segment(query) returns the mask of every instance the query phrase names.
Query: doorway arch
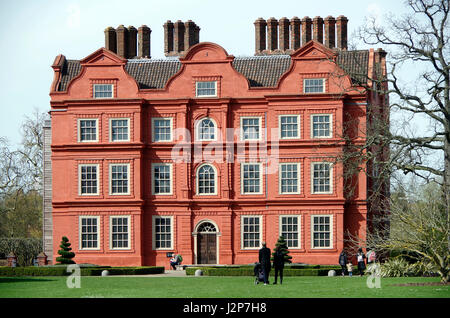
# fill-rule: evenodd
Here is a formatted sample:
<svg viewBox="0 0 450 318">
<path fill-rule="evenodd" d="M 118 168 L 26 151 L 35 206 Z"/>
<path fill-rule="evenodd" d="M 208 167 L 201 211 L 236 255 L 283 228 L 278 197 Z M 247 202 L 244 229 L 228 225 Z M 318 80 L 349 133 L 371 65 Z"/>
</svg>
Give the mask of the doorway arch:
<svg viewBox="0 0 450 318">
<path fill-rule="evenodd" d="M 217 224 L 210 220 L 201 220 L 196 226 L 193 233 L 194 239 L 194 244 L 195 264 L 219 264 L 219 241 L 220 233 Z"/>
</svg>

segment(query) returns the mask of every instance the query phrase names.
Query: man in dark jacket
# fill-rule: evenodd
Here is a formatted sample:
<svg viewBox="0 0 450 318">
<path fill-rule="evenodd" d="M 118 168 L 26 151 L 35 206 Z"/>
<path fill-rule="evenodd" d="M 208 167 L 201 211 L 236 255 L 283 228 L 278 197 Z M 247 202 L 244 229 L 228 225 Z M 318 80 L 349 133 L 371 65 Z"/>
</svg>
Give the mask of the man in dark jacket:
<svg viewBox="0 0 450 318">
<path fill-rule="evenodd" d="M 263 270 L 264 278 L 264 285 L 265 285 L 269 284 L 269 280 L 268 280 L 271 267 L 271 263 L 270 259 L 271 255 L 270 249 L 266 247 L 266 243 L 264 241 L 262 244 L 263 247 L 259 250 L 259 261 L 261 264 Z"/>
<path fill-rule="evenodd" d="M 347 256 L 344 250 L 343 249 L 339 257 L 339 265 L 341 266 L 342 270 L 342 276 L 345 276 L 345 272 L 347 261 Z"/>
</svg>

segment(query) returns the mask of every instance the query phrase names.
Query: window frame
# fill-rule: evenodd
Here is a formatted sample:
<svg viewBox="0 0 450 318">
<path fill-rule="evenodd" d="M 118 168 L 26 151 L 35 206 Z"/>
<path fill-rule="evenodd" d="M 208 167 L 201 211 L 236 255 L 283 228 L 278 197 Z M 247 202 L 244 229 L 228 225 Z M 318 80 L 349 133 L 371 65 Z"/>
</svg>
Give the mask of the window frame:
<svg viewBox="0 0 450 318">
<path fill-rule="evenodd" d="M 79 224 L 78 222 L 79 229 L 78 234 L 79 232 L 79 243 L 78 250 L 82 251 L 97 250 L 101 250 L 101 246 L 100 248 L 101 242 L 101 230 L 100 226 L 101 216 L 98 216 L 80 215 L 78 219 Z M 98 220 L 96 225 L 97 229 L 96 235 L 97 233 L 97 247 L 95 248 L 91 247 L 91 248 L 87 247 L 83 248 L 83 242 L 82 238 L 83 234 L 82 229 L 82 219 L 94 219 Z"/>
<path fill-rule="evenodd" d="M 79 163 L 78 166 L 78 195 L 81 196 L 99 196 L 100 194 L 100 164 L 91 164 Z M 96 175 L 97 189 L 96 193 L 82 193 L 82 177 L 81 179 L 82 173 L 82 167 L 87 167 L 90 166 L 95 166 L 97 170 L 96 171 Z"/>
<path fill-rule="evenodd" d="M 243 141 L 260 141 L 262 138 L 262 117 L 260 116 L 241 116 L 240 119 L 240 140 Z M 243 123 L 244 119 L 258 119 L 258 138 L 251 138 L 245 139 L 244 136 L 244 128 Z"/>
<path fill-rule="evenodd" d="M 99 142 L 99 119 L 97 118 L 78 118 L 77 121 L 77 141 L 81 143 L 90 143 Z M 81 130 L 81 122 L 84 121 L 95 121 L 95 132 L 96 130 L 95 138 L 96 136 L 95 140 L 81 140 L 82 135 Z"/>
<path fill-rule="evenodd" d="M 283 114 L 278 116 L 279 132 L 279 139 L 282 140 L 286 140 L 301 139 L 301 131 L 300 114 Z M 281 121 L 283 117 L 297 117 L 297 136 L 295 137 L 282 137 L 282 125 Z"/>
<path fill-rule="evenodd" d="M 174 216 L 172 215 L 168 216 L 164 215 L 153 215 L 152 218 L 152 250 L 158 251 L 159 250 L 173 250 L 174 248 Z M 169 218 L 170 220 L 170 242 L 171 246 L 162 248 L 160 247 L 156 248 L 156 221 L 154 221 L 158 218 L 160 219 L 163 218 Z"/>
<path fill-rule="evenodd" d="M 263 173 L 262 169 L 263 167 L 261 162 L 242 162 L 244 163 L 240 163 L 240 171 L 241 191 L 241 195 L 261 195 L 264 193 L 263 190 Z M 249 193 L 244 192 L 244 166 L 246 165 L 258 165 L 259 167 L 259 192 L 247 192 Z"/>
<path fill-rule="evenodd" d="M 108 175 L 109 183 L 109 195 L 114 196 L 126 195 L 130 195 L 131 182 L 130 163 L 109 163 L 109 177 Z M 127 192 L 125 193 L 113 193 L 112 188 L 113 188 L 112 183 L 112 167 L 114 166 L 126 166 L 127 168 Z"/>
<path fill-rule="evenodd" d="M 334 222 L 333 218 L 333 214 L 311 214 L 310 219 L 311 217 L 311 235 L 311 249 L 317 250 L 321 250 L 334 249 L 334 243 L 333 234 L 334 236 L 333 227 Z M 316 233 L 314 230 L 314 218 L 317 217 L 329 217 L 329 228 L 330 228 L 329 232 L 329 236 L 330 246 L 326 247 L 314 247 L 314 233 Z"/>
<path fill-rule="evenodd" d="M 94 84 L 91 85 L 93 85 L 92 90 L 92 97 L 95 99 L 111 99 L 115 97 L 114 94 L 114 84 L 110 83 L 106 83 L 100 84 L 102 83 L 98 83 Z M 98 87 L 99 86 L 111 86 L 111 96 L 109 97 L 96 97 L 96 87 Z"/>
<path fill-rule="evenodd" d="M 311 179 L 311 194 L 332 194 L 334 189 L 333 184 L 333 170 L 334 166 L 333 163 L 324 161 L 318 161 L 316 162 L 311 162 L 311 173 L 310 171 Z M 327 164 L 329 167 L 329 171 L 330 173 L 329 178 L 330 182 L 329 186 L 330 190 L 326 192 L 315 192 L 314 189 L 314 165 L 317 164 Z"/>
<path fill-rule="evenodd" d="M 301 187 L 300 189 L 301 183 L 301 163 L 299 162 L 280 162 L 279 165 L 278 170 L 279 168 L 278 178 L 279 192 L 277 192 L 281 195 L 292 195 L 301 194 Z M 286 166 L 287 165 L 296 165 L 297 167 L 297 189 L 299 189 L 295 192 L 283 192 L 282 189 L 282 175 L 281 177 L 282 171 L 282 166 Z"/>
<path fill-rule="evenodd" d="M 333 114 L 327 113 L 323 113 L 325 114 L 311 114 L 310 118 L 311 134 L 311 139 L 324 139 L 333 138 Z M 329 120 L 329 135 L 327 136 L 319 136 L 315 137 L 314 134 L 314 125 L 313 118 L 317 116 L 328 116 Z"/>
<path fill-rule="evenodd" d="M 152 129 L 151 127 L 152 142 L 158 143 L 171 142 L 173 141 L 173 117 L 152 117 L 151 119 L 151 123 Z M 155 121 L 158 120 L 169 120 L 170 138 L 169 140 L 156 140 L 155 135 L 156 137 L 155 130 Z"/>
<path fill-rule="evenodd" d="M 241 223 L 240 233 L 241 243 L 241 250 L 258 250 L 262 247 L 263 237 L 263 216 L 261 215 L 241 215 L 240 221 Z M 258 218 L 259 220 L 259 246 L 255 247 L 244 247 L 244 219 L 247 218 Z"/>
<path fill-rule="evenodd" d="M 110 250 L 131 250 L 131 216 L 129 215 L 111 215 L 109 218 L 109 234 L 110 246 Z M 127 219 L 127 233 L 128 237 L 127 242 L 128 247 L 124 248 L 125 247 L 113 247 L 113 219 L 116 218 L 120 218 Z"/>
<path fill-rule="evenodd" d="M 173 195 L 173 164 L 171 163 L 152 163 L 151 168 L 151 181 L 152 195 L 158 195 L 156 196 L 163 195 Z M 170 192 L 168 193 L 155 193 L 155 185 L 154 168 L 158 166 L 169 166 L 170 182 Z"/>
<path fill-rule="evenodd" d="M 283 219 L 284 218 L 288 217 L 297 218 L 297 236 L 298 246 L 296 247 L 289 246 L 287 247 L 291 250 L 295 250 L 302 249 L 301 230 L 302 226 L 301 228 L 302 216 L 300 215 L 285 215 L 281 214 L 283 215 L 279 215 L 279 236 L 282 236 L 283 232 L 282 229 L 283 221 L 282 223 Z M 288 238 L 287 238 L 283 236 L 286 242 L 287 242 Z"/>
<path fill-rule="evenodd" d="M 217 97 L 217 80 L 213 81 L 196 81 L 195 84 L 195 95 L 197 98 L 210 97 Z M 199 83 L 214 83 L 214 88 L 215 94 L 213 95 L 199 95 L 198 92 L 199 89 L 198 86 Z"/>
<path fill-rule="evenodd" d="M 303 93 L 308 94 L 318 94 L 325 93 L 326 91 L 326 86 L 325 88 L 326 83 L 325 81 L 326 79 L 322 77 L 316 77 L 312 78 L 304 78 L 303 81 Z M 312 80 L 322 80 L 322 91 L 314 92 L 306 92 L 307 87 L 306 82 Z"/>
<path fill-rule="evenodd" d="M 196 170 L 196 195 L 201 196 L 206 196 L 217 195 L 218 193 L 218 175 L 216 167 L 212 164 L 208 163 L 204 163 L 204 164 L 199 165 Z M 214 171 L 214 193 L 200 193 L 199 190 L 199 172 L 202 167 L 204 167 L 205 166 L 211 166 Z"/>
<path fill-rule="evenodd" d="M 128 142 L 131 140 L 130 135 L 130 118 L 110 118 L 109 121 L 109 130 L 110 142 Z M 126 120 L 127 122 L 127 139 L 113 140 L 113 133 L 112 128 L 113 130 L 112 122 L 115 120 Z"/>
</svg>

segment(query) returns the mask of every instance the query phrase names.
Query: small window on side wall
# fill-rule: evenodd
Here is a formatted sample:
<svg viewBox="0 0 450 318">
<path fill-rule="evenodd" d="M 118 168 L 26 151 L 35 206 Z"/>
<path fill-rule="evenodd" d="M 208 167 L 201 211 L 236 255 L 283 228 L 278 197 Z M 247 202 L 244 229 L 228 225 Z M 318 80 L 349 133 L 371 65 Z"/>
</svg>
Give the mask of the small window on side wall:
<svg viewBox="0 0 450 318">
<path fill-rule="evenodd" d="M 96 98 L 113 98 L 113 84 L 93 84 L 93 97 Z"/>
</svg>

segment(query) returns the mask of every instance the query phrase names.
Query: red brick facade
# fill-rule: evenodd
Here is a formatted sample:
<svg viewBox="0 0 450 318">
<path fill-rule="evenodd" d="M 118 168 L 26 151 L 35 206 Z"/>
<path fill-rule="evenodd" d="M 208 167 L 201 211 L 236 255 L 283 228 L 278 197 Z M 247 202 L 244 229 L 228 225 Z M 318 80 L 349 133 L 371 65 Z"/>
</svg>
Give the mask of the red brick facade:
<svg viewBox="0 0 450 318">
<path fill-rule="evenodd" d="M 75 64 L 59 55 L 54 62 L 55 77 L 51 92 L 53 195 L 53 240 L 55 253 L 61 236 L 67 236 L 72 244 L 76 262 L 110 265 L 168 265 L 167 252 L 182 254 L 184 264 L 208 263 L 227 264 L 245 264 L 257 261 L 259 246 L 264 240 L 271 249 L 283 233 L 291 239 L 290 254 L 295 262 L 322 264 L 335 264 L 344 244 L 344 232 L 348 229 L 361 236 L 365 235 L 367 211 L 367 176 L 362 172 L 355 176 L 356 194 L 349 199 L 344 192 L 343 166 L 336 158 L 342 154 L 343 130 L 347 118 L 351 118 L 359 135 L 354 142 L 361 142 L 365 136 L 366 106 L 369 96 L 354 87 L 351 77 L 333 63 L 337 53 L 316 41 L 309 41 L 288 57 L 289 66 L 276 81 L 276 85 L 268 87 L 254 87 L 248 78 L 237 70 L 238 60 L 217 44 L 202 42 L 193 46 L 179 59 L 180 67 L 161 87 L 146 88 L 141 85 L 138 76 L 130 74 L 132 67 L 151 67 L 164 62 L 147 59 L 127 60 L 102 48 L 77 63 L 78 73 L 67 81 L 67 67 Z M 198 122 L 205 118 L 212 119 L 215 141 L 198 141 Z M 198 170 L 206 164 L 212 165 L 209 176 L 214 184 L 201 195 L 199 181 Z M 305 79 L 323 79 L 323 92 L 305 93 Z M 200 97 L 196 88 L 198 82 L 214 82 L 214 96 Z M 94 85 L 110 84 L 112 98 L 95 98 Z M 257 127 L 246 132 L 257 132 L 258 142 L 242 141 L 242 135 L 249 122 Z M 284 129 L 293 131 L 291 136 L 279 140 L 281 125 Z M 295 125 L 282 124 L 283 116 L 295 121 Z M 373 50 L 367 52 L 369 64 L 375 59 Z M 260 148 L 257 154 L 252 151 L 255 144 Z M 233 129 L 230 138 L 226 139 L 228 129 Z M 155 125 L 168 125 L 166 130 Z M 315 121 L 325 120 L 325 126 Z M 244 163 L 259 163 L 259 167 Z M 277 57 L 251 57 L 260 59 Z"/>
</svg>

